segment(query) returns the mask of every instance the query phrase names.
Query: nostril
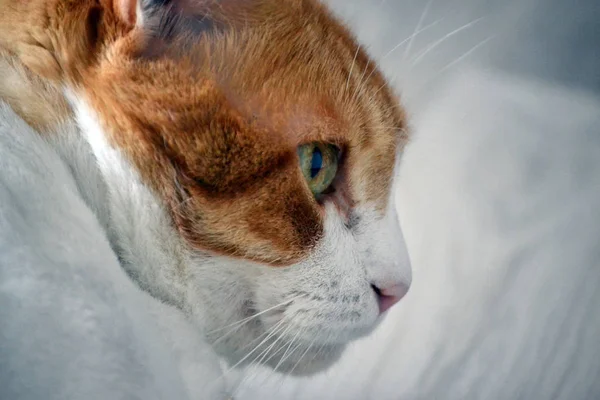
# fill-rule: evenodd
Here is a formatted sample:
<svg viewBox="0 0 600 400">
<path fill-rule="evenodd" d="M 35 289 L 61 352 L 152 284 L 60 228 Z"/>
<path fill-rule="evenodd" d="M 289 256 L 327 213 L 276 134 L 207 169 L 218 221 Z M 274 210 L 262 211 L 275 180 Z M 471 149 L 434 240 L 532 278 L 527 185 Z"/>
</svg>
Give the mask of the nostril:
<svg viewBox="0 0 600 400">
<path fill-rule="evenodd" d="M 378 297 L 382 296 L 381 290 L 376 286 L 375 285 L 371 285 L 371 287 L 375 293 Z"/>
<path fill-rule="evenodd" d="M 383 288 L 380 288 L 374 285 L 370 285 L 377 296 L 377 298 L 379 305 L 379 309 L 381 314 L 385 312 L 402 299 L 408 292 L 409 286 L 401 283 L 391 286 Z"/>
</svg>

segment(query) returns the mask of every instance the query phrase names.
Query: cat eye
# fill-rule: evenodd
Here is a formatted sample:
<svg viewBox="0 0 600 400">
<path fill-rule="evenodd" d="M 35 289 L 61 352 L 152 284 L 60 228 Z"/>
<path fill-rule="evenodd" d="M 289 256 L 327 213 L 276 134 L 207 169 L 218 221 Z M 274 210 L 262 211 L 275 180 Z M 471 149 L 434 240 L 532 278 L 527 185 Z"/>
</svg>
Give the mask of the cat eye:
<svg viewBox="0 0 600 400">
<path fill-rule="evenodd" d="M 298 151 L 301 169 L 310 189 L 315 196 L 325 194 L 331 189 L 331 185 L 337 174 L 339 158 L 339 150 L 336 146 L 329 144 L 316 142 L 297 147 Z"/>
</svg>

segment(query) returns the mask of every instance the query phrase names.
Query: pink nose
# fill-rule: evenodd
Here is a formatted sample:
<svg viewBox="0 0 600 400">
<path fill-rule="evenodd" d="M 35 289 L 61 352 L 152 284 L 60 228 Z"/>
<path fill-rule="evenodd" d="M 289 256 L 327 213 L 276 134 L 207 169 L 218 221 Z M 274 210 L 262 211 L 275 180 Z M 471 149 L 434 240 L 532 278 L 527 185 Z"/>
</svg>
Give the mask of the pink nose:
<svg viewBox="0 0 600 400">
<path fill-rule="evenodd" d="M 401 300 L 407 294 L 409 290 L 409 286 L 405 284 L 402 283 L 381 289 L 373 285 L 373 289 L 377 295 L 379 306 L 380 314 L 384 313 Z"/>
</svg>

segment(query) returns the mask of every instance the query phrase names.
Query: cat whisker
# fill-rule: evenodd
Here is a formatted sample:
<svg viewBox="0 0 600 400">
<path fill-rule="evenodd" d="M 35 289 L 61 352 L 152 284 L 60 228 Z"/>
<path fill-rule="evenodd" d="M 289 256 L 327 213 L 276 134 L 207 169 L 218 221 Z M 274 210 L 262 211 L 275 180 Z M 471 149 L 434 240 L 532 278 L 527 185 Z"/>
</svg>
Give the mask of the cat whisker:
<svg viewBox="0 0 600 400">
<path fill-rule="evenodd" d="M 430 80 L 435 79 L 439 75 L 450 69 L 468 57 L 477 50 L 485 45 L 496 37 L 496 35 L 492 35 L 471 48 L 461 56 L 457 58 L 453 61 L 449 63 L 433 76 Z"/>
<path fill-rule="evenodd" d="M 294 349 L 290 353 L 289 351 L 291 347 L 296 340 L 299 336 L 305 330 L 301 330 L 290 340 L 289 340 L 280 347 L 267 361 L 278 354 L 285 349 L 285 351 L 283 355 L 278 363 L 272 371 L 264 377 L 263 382 L 264 384 L 270 378 L 276 375 L 278 369 L 283 362 L 292 355 L 295 350 L 301 346 L 301 343 L 298 343 Z"/>
<path fill-rule="evenodd" d="M 285 329 L 285 325 L 286 319 L 282 319 L 270 329 L 269 328 L 270 333 L 257 345 L 241 359 L 234 365 L 223 372 L 222 377 L 227 375 L 237 367 L 249 358 L 263 345 L 268 342 L 271 338 L 279 332 Z"/>
<path fill-rule="evenodd" d="M 286 334 L 292 327 L 292 325 L 287 325 L 289 326 L 285 329 L 278 335 L 279 337 L 271 344 L 258 356 L 253 360 L 252 365 L 260 365 L 267 362 L 271 359 L 282 350 L 285 346 L 285 344 L 281 345 L 270 357 L 265 360 L 265 357 L 267 357 L 271 351 Z"/>
<path fill-rule="evenodd" d="M 411 69 L 415 66 L 428 54 L 444 42 L 462 31 L 467 29 L 478 23 L 486 17 L 480 17 L 452 31 L 428 46 L 422 51 L 416 55 L 410 67 Z"/>
<path fill-rule="evenodd" d="M 462 31 L 469 28 L 477 23 L 486 17 L 480 17 L 460 27 L 445 35 L 440 39 L 436 41 L 432 44 L 428 46 L 416 56 L 409 69 L 411 69 L 422 60 L 425 56 L 436 48 L 448 39 Z M 371 99 L 372 98 L 387 86 L 387 82 L 381 86 L 371 95 Z M 392 78 L 390 82 L 391 84 L 395 81 L 397 77 L 397 72 Z"/>
<path fill-rule="evenodd" d="M 281 325 L 278 323 L 276 324 L 264 332 L 259 335 L 259 336 L 255 338 L 251 341 L 240 348 L 240 350 L 244 350 L 253 345 L 259 341 L 264 337 L 268 335 L 276 326 Z"/>
<path fill-rule="evenodd" d="M 303 330 L 299 330 L 294 337 L 290 340 L 286 350 L 277 365 L 273 368 L 273 373 L 276 373 L 278 369 L 282 364 L 286 360 L 287 360 L 295 350 L 297 348 L 301 345 L 299 343 L 294 350 L 288 354 L 289 351 L 292 346 L 299 336 L 302 331 Z"/>
<path fill-rule="evenodd" d="M 265 314 L 278 308 L 282 306 L 286 305 L 303 296 L 302 294 L 295 296 L 269 308 L 245 318 L 209 332 L 208 334 L 210 335 L 231 327 L 238 327 L 248 322 L 253 319 Z"/>
<path fill-rule="evenodd" d="M 368 80 L 372 75 L 375 70 L 375 67 L 364 82 L 363 79 L 368 68 L 370 66 L 371 60 L 369 59 L 359 79 L 359 83 L 352 96 L 351 95 L 351 99 L 355 99 L 357 94 L 358 90 L 362 88 L 363 84 L 368 81 Z M 387 1 L 388 0 L 381 0 L 377 7 L 378 9 L 382 7 Z M 355 60 L 358 53 L 358 52 L 358 50 L 356 55 L 355 56 Z M 348 79 L 347 86 L 348 87 L 349 80 Z M 360 47 L 359 45 L 359 49 L 358 49 L 359 51 Z M 353 63 L 354 65 L 354 60 Z"/>
<path fill-rule="evenodd" d="M 266 338 L 262 342 L 257 345 L 248 353 L 240 360 L 234 365 L 230 367 L 226 370 L 222 372 L 220 376 L 213 382 L 211 386 L 217 385 L 221 380 L 226 378 L 232 371 L 240 365 L 254 353 L 258 349 L 272 337 L 283 325 L 286 319 L 282 319 L 281 321 L 263 333 L 250 343 L 243 348 L 259 340 L 266 335 Z"/>
<path fill-rule="evenodd" d="M 471 27 L 486 17 L 480 17 L 460 27 L 445 35 L 445 36 L 426 47 L 425 49 L 418 53 L 413 61 L 410 66 L 409 71 L 417 64 L 428 54 L 440 45 L 444 43 L 448 39 L 462 31 Z M 390 84 L 392 84 L 396 81 L 398 74 L 398 69 L 389 81 Z M 374 98 L 376 94 L 380 92 L 387 84 L 385 84 L 378 88 L 370 98 Z M 438 20 L 422 29 L 422 30 L 438 23 L 444 18 Z"/>
<path fill-rule="evenodd" d="M 316 350 L 311 359 L 312 360 L 314 360 L 318 355 L 324 348 L 326 346 L 325 343 L 322 343 Z"/>
<path fill-rule="evenodd" d="M 446 65 L 423 83 L 416 91 L 416 94 L 418 94 L 433 81 L 445 72 L 449 70 L 464 60 L 479 49 L 487 44 L 496 37 L 496 35 L 492 35 L 483 40 L 476 45 L 472 47 L 467 51 L 463 54 Z"/>
<path fill-rule="evenodd" d="M 371 99 L 374 99 L 375 96 L 389 84 L 387 82 L 382 85 L 371 95 Z"/>
<path fill-rule="evenodd" d="M 299 358 L 292 369 L 291 369 L 289 374 L 291 375 L 293 372 L 297 367 L 305 356 L 310 350 L 314 344 L 316 340 L 316 336 L 311 342 L 304 352 Z"/>
<path fill-rule="evenodd" d="M 285 347 L 287 343 L 282 343 L 279 347 L 270 357 L 265 360 L 264 361 L 266 363 L 282 351 Z M 274 347 L 274 345 L 278 343 L 281 338 L 285 337 L 285 336 L 292 327 L 292 325 L 289 325 L 287 329 L 281 333 L 280 337 L 269 347 Z M 259 363 L 260 363 L 264 362 L 262 358 L 260 361 L 259 359 Z"/>
<path fill-rule="evenodd" d="M 289 326 L 285 327 L 277 339 L 264 350 L 254 358 L 252 362 L 250 363 L 250 367 L 256 369 L 258 365 L 262 364 L 264 360 L 264 362 L 266 362 L 276 355 L 285 345 L 281 347 L 265 361 L 264 359 L 269 353 L 276 345 L 285 335 L 292 327 L 292 325 L 287 325 Z M 246 375 L 237 386 L 233 393 L 234 398 L 235 398 L 239 390 L 245 382 L 250 380 L 250 375 Z M 255 372 L 254 376 L 258 375 Z"/>
<path fill-rule="evenodd" d="M 373 71 L 370 73 L 366 80 L 363 80 L 366 72 L 367 71 L 370 64 L 371 60 L 369 59 L 359 79 L 359 83 L 356 88 L 351 97 L 352 100 L 356 99 L 357 92 L 360 90 L 362 91 L 362 88 L 366 81 L 368 83 L 368 79 L 372 76 Z"/>
<path fill-rule="evenodd" d="M 225 378 L 246 359 L 248 358 L 250 354 L 258 349 L 265 342 L 270 338 L 272 334 L 275 334 L 278 329 L 283 325 L 283 321 L 281 321 L 277 324 L 276 324 L 269 329 L 264 332 L 256 338 L 249 343 L 245 345 L 242 349 L 244 349 L 253 344 L 257 342 L 266 336 L 264 340 L 253 348 L 251 352 L 246 355 L 246 356 L 233 366 L 226 370 L 222 372 L 218 379 L 213 383 L 216 384 L 220 380 Z"/>
<path fill-rule="evenodd" d="M 288 359 L 300 349 L 301 349 L 303 344 L 300 340 L 292 349 L 291 346 L 299 335 L 297 334 L 292 340 L 290 344 L 291 352 L 290 350 L 288 354 L 289 347 L 286 351 L 287 355 L 285 353 L 284 355 L 278 364 L 273 371 L 273 375 L 276 372 L 280 365 Z M 281 374 L 279 377 L 279 389 L 285 383 L 285 379 L 288 378 L 288 375 Z M 303 329 L 300 333 L 304 333 L 307 329 Z"/>
<path fill-rule="evenodd" d="M 356 62 L 357 57 L 361 47 L 360 43 L 357 47 L 352 63 L 351 68 L 349 72 L 348 78 L 346 83 L 345 92 L 347 92 L 349 87 L 350 82 L 352 75 L 353 70 Z"/>
<path fill-rule="evenodd" d="M 253 360 L 252 364 L 256 364 L 260 364 L 269 360 L 277 353 L 274 353 L 271 357 L 266 360 L 265 359 L 265 358 L 269 353 L 278 343 L 292 327 L 294 325 L 288 325 L 287 327 L 283 329 L 274 342 L 269 345 L 266 349 Z M 258 361 L 258 363 L 257 362 L 258 357 L 262 357 Z"/>
<path fill-rule="evenodd" d="M 418 32 L 422 25 L 425 19 L 434 0 L 429 0 L 426 5 L 416 26 L 414 32 L 410 37 L 410 40 L 406 48 L 404 53 L 403 60 L 406 60 L 412 48 L 413 43 L 416 36 L 416 32 Z"/>
<path fill-rule="evenodd" d="M 382 57 L 380 61 L 384 60 L 395 52 L 399 48 L 410 40 L 414 39 L 417 36 L 423 32 L 440 23 L 445 18 L 441 18 L 414 32 L 410 36 L 406 38 L 401 41 L 390 50 Z M 374 74 L 377 69 L 374 66 L 372 70 L 365 80 L 360 84 L 358 95 L 362 93 L 372 75 Z M 356 94 L 356 90 L 352 98 L 356 98 L 357 92 Z M 365 73 L 369 65 L 368 63 L 365 69 Z"/>
<path fill-rule="evenodd" d="M 255 318 L 261 315 L 286 303 L 285 302 L 266 310 L 261 312 L 229 325 L 226 327 L 218 329 L 212 332 L 217 332 L 230 326 L 235 325 L 235 326 L 222 335 L 216 340 L 209 344 L 213 347 L 220 343 L 226 339 L 232 334 L 237 331 L 243 326 L 248 323 Z M 264 333 L 249 343 L 245 345 L 242 349 L 244 349 L 253 344 L 261 338 L 261 337 L 267 333 Z M 290 301 L 295 300 L 298 296 L 289 300 Z"/>
<path fill-rule="evenodd" d="M 429 24 L 415 32 L 400 42 L 384 55 L 381 59 L 382 61 L 384 60 L 392 54 L 399 48 L 403 45 L 411 40 L 414 40 L 414 38 L 423 32 L 437 25 L 445 19 L 443 17 Z"/>
<path fill-rule="evenodd" d="M 345 91 L 347 92 L 349 85 L 350 80 L 354 66 L 358 53 L 360 50 L 361 46 L 359 45 L 358 47 L 352 63 L 351 69 L 349 75 L 346 85 L 346 89 Z M 370 64 L 371 60 L 369 60 L 363 71 L 360 78 L 359 79 L 359 84 L 357 85 L 357 89 L 361 87 L 363 82 L 362 80 Z M 382 7 L 386 2 L 388 0 L 381 0 L 377 7 L 378 9 Z M 351 98 L 354 99 L 357 91 L 356 89 Z M 372 73 L 368 76 L 371 77 Z"/>
</svg>

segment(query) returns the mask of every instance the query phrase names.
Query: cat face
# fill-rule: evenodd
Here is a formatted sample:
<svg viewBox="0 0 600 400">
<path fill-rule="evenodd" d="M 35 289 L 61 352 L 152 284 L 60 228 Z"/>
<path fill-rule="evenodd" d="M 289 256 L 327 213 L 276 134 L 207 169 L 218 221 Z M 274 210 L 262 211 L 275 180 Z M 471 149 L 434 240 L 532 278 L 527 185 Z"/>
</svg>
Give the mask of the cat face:
<svg viewBox="0 0 600 400">
<path fill-rule="evenodd" d="M 349 342 L 372 331 L 383 312 L 407 293 L 411 280 L 410 266 L 393 202 L 393 175 L 406 140 L 405 117 L 378 69 L 346 31 L 319 2 L 308 0 L 280 0 L 203 2 L 183 1 L 171 4 L 175 14 L 144 13 L 134 0 L 114 0 L 101 14 L 87 8 L 86 48 L 92 49 L 83 59 L 73 56 L 63 62 L 75 111 L 110 189 L 113 229 L 122 262 L 145 289 L 181 307 L 203 329 L 218 351 L 234 365 L 256 361 L 290 373 L 313 373 L 331 364 Z M 62 52 L 70 53 L 66 39 Z"/>
</svg>

